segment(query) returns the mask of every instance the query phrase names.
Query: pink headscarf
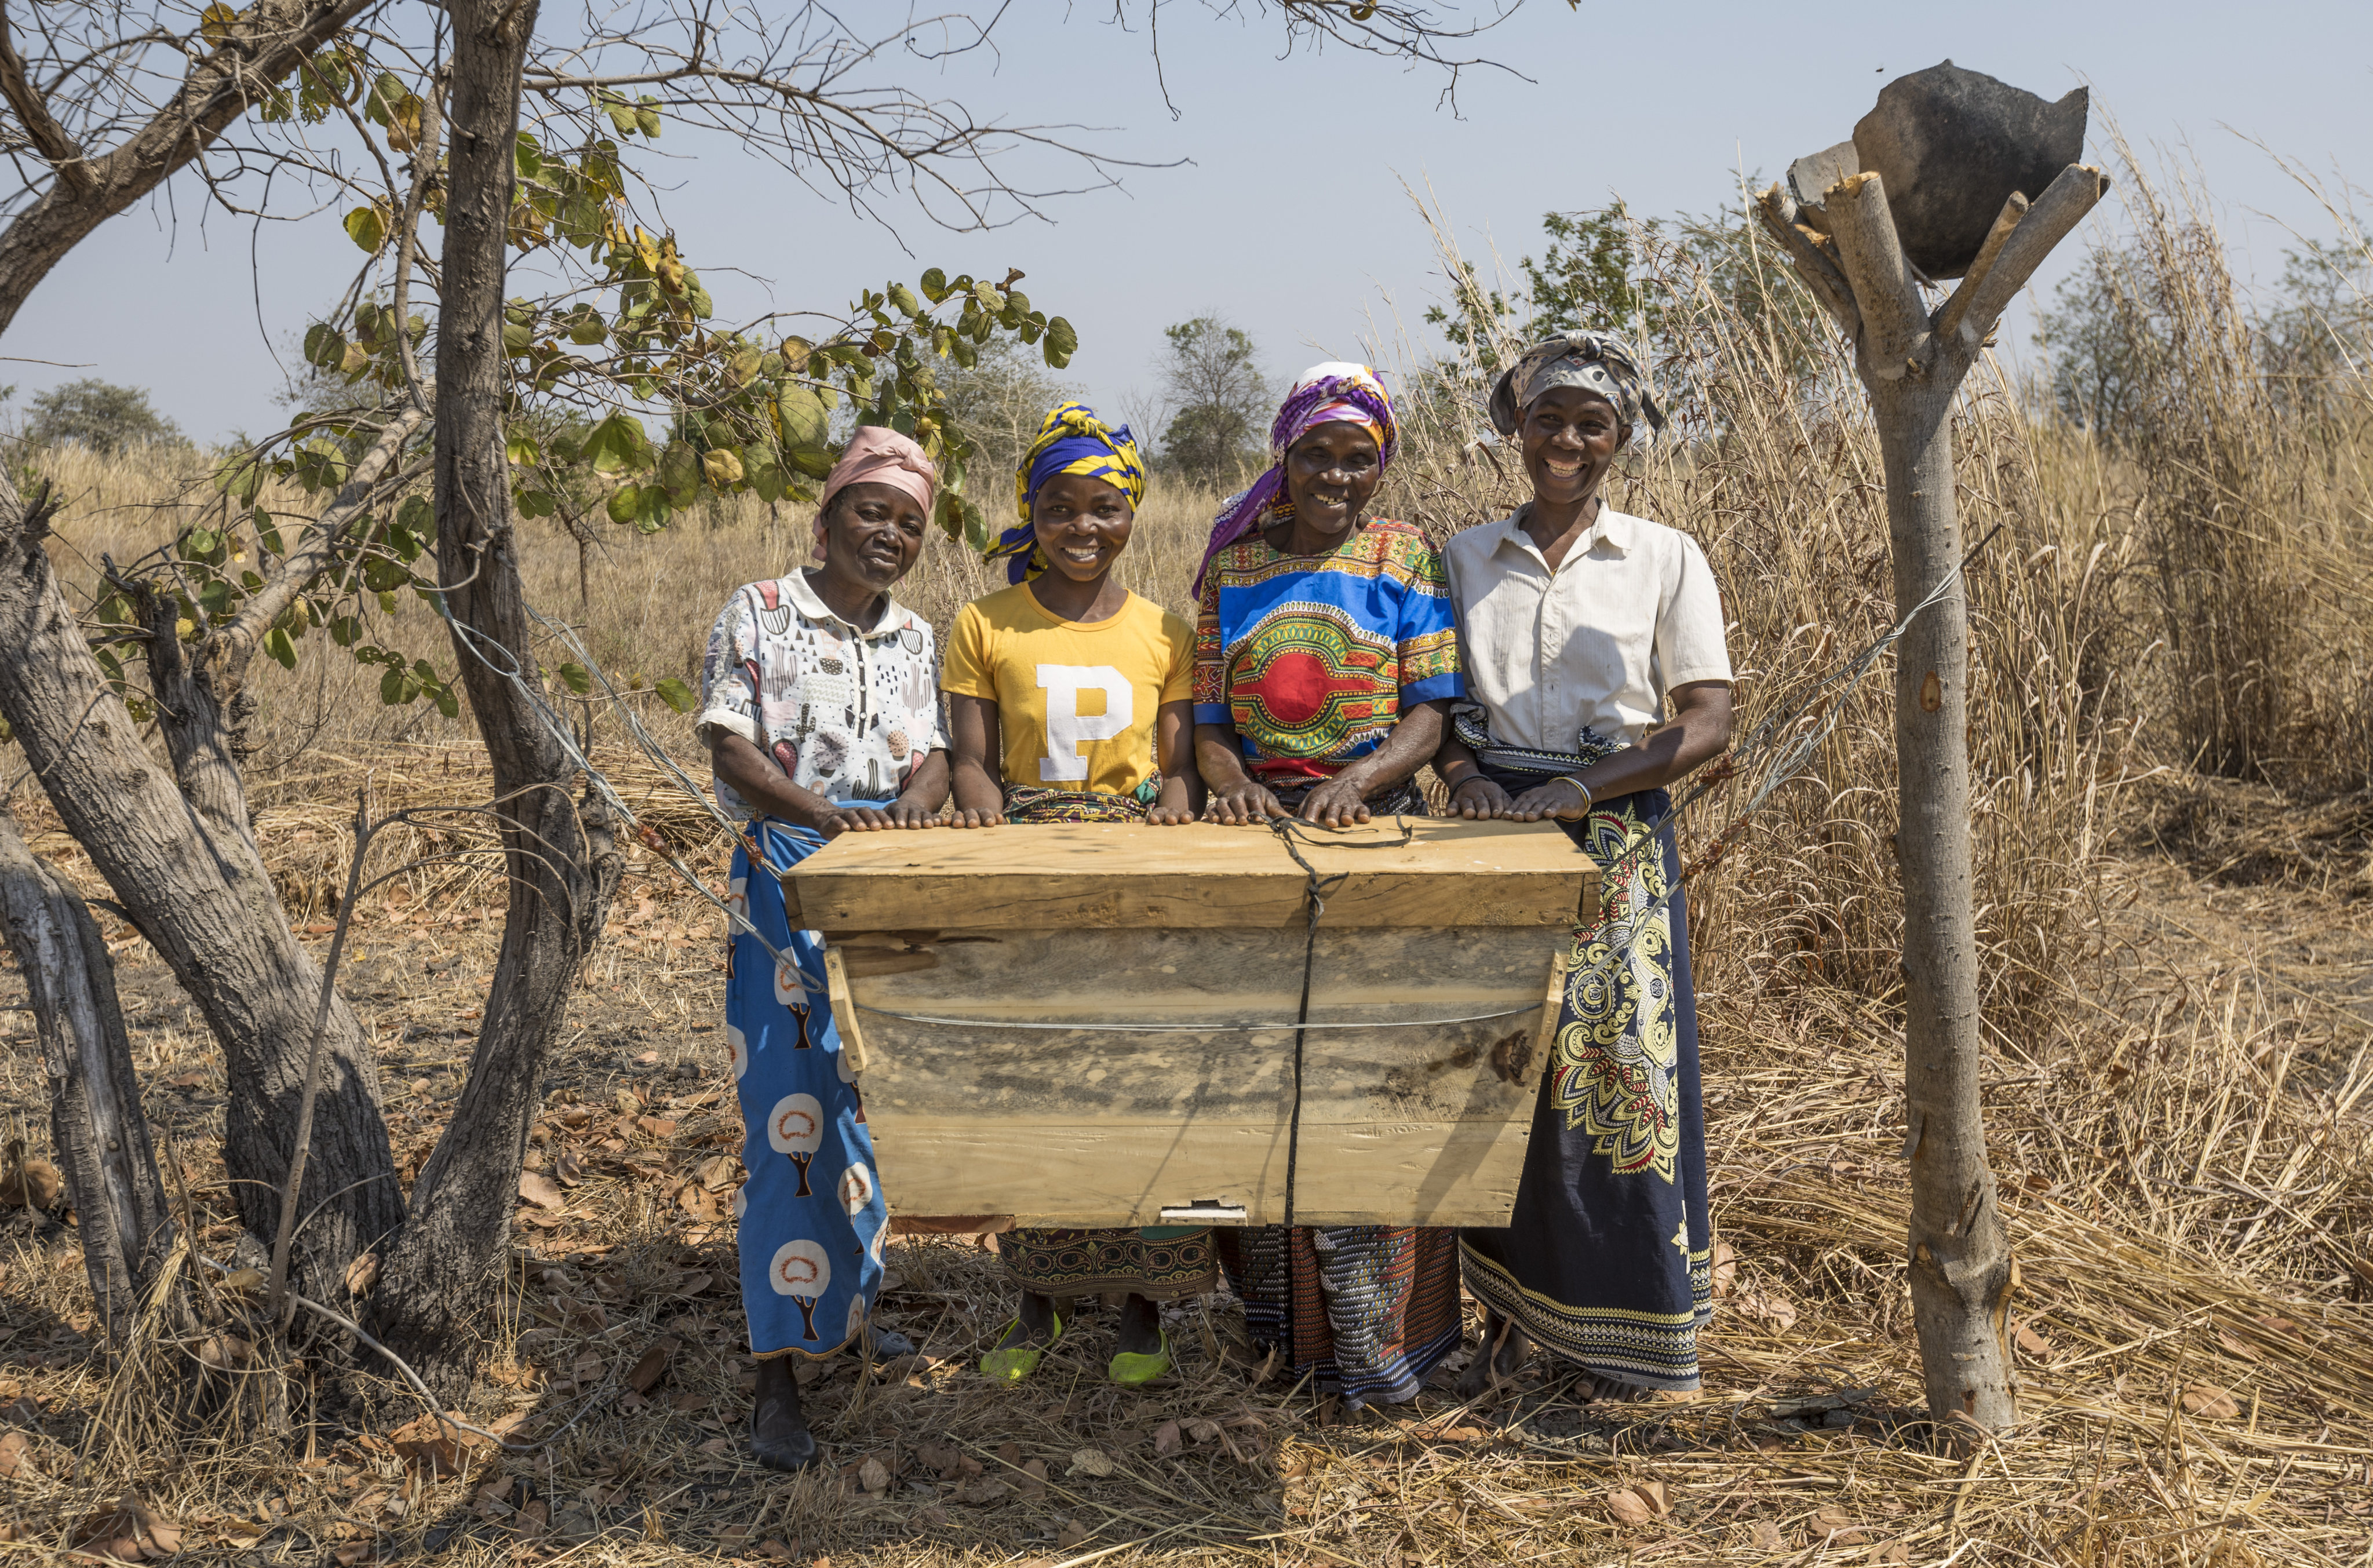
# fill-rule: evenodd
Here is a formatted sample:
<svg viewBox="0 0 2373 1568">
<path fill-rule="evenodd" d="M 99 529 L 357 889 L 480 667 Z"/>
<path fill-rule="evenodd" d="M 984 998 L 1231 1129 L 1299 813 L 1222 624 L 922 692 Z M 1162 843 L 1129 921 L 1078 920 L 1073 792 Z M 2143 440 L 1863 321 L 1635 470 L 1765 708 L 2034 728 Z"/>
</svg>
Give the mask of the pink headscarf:
<svg viewBox="0 0 2373 1568">
<path fill-rule="evenodd" d="M 927 515 L 931 511 L 937 470 L 918 442 L 893 429 L 881 427 L 859 426 L 824 483 L 819 503 L 819 514 L 828 507 L 836 493 L 850 484 L 870 482 L 889 485 L 914 498 Z"/>
</svg>

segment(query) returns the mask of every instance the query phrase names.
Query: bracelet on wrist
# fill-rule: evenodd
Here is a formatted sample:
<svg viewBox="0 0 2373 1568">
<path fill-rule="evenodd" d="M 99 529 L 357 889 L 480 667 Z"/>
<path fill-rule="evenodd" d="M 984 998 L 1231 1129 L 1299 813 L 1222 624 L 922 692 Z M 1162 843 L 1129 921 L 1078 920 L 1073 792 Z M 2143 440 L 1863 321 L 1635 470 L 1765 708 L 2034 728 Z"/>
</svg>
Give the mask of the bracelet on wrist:
<svg viewBox="0 0 2373 1568">
<path fill-rule="evenodd" d="M 1595 799 L 1588 787 L 1573 775 L 1560 775 L 1553 778 L 1552 782 L 1562 782 L 1572 787 L 1579 795 L 1585 813 L 1595 807 Z"/>
</svg>

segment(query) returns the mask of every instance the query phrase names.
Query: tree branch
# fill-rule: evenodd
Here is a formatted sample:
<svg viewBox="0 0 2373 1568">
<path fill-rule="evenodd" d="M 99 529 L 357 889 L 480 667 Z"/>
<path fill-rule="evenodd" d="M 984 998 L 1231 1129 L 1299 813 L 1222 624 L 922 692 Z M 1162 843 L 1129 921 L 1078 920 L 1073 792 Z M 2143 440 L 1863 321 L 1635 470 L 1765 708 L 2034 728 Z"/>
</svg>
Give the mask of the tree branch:
<svg viewBox="0 0 2373 1568">
<path fill-rule="evenodd" d="M 245 668 L 266 632 L 332 558 L 354 519 L 362 513 L 380 477 L 426 419 L 429 401 L 395 410 L 370 449 L 356 462 L 349 479 L 267 582 L 247 599 L 234 621 L 209 637 L 198 661 L 220 702 L 228 703 L 242 684 Z M 434 401 L 434 379 L 425 385 L 426 399 Z"/>
<path fill-rule="evenodd" d="M 179 90 L 128 138 L 99 157 L 83 156 L 76 167 L 88 181 L 79 185 L 61 169 L 59 180 L 0 234 L 0 333 L 4 333 L 34 288 L 81 240 L 200 156 L 262 93 L 378 0 L 260 0 L 230 23 L 219 45 L 191 65 Z"/>
<path fill-rule="evenodd" d="M 30 81 L 23 57 L 17 51 L 4 0 L 0 0 L 0 91 L 16 112 L 32 144 L 52 165 L 62 181 L 78 193 L 88 193 L 94 181 L 85 162 L 82 149 L 52 115 L 45 100 Z"/>
<path fill-rule="evenodd" d="M 1934 332 L 1937 340 L 1947 345 L 1958 344 L 1958 332 L 1973 295 L 1995 263 L 2007 240 L 2029 209 L 2029 201 L 2023 193 L 2012 192 L 1978 252 L 1952 294 L 1935 316 Z"/>
<path fill-rule="evenodd" d="M 1860 340 L 1861 314 L 1851 285 L 1808 228 L 1797 223 L 1794 200 L 1777 181 L 1758 196 L 1758 214 L 1765 228 L 1786 252 L 1808 289 L 1851 340 Z"/>
<path fill-rule="evenodd" d="M 2109 191 L 2110 181 L 2098 167 L 2079 164 L 2067 166 L 2022 216 L 1982 276 L 1974 272 L 1963 283 L 1970 300 L 1958 317 L 1959 329 L 1981 342 L 1993 329 L 2005 307 L 2055 246 Z"/>
<path fill-rule="evenodd" d="M 1920 287 L 1902 252 L 1879 174 L 1865 170 L 1849 176 L 1825 193 L 1824 204 L 1839 250 L 1841 269 L 1853 288 L 1864 330 L 1859 343 L 1866 366 L 1881 379 L 1891 380 L 1923 371 L 1932 345 L 1927 311 Z"/>
</svg>

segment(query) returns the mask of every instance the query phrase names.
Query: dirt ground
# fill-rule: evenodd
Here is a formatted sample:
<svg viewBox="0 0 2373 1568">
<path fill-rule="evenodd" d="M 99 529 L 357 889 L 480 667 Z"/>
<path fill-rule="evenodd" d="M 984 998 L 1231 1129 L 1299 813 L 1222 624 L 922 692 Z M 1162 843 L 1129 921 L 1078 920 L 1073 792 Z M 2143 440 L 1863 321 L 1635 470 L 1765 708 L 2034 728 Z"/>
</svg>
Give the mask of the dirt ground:
<svg viewBox="0 0 2373 1568">
<path fill-rule="evenodd" d="M 1706 1080 L 1721 1292 L 1700 1396 L 1640 1404 L 1576 1403 L 1572 1381 L 1543 1364 L 1470 1406 L 1446 1389 L 1463 1352 L 1414 1406 L 1349 1418 L 1254 1361 L 1228 1300 L 1169 1308 L 1178 1372 L 1140 1393 L 1104 1381 L 1110 1315 L 1091 1311 L 1032 1382 L 997 1389 L 971 1369 L 1011 1308 L 993 1252 L 969 1238 L 895 1241 L 880 1318 L 918 1348 L 869 1371 L 850 1356 L 814 1365 L 804 1391 L 827 1461 L 798 1479 L 759 1471 L 745 1454 L 747 1386 L 730 1208 L 741 1137 L 721 1026 L 722 949 L 716 918 L 640 867 L 568 1016 L 533 1139 L 502 1332 L 470 1411 L 517 1445 L 438 1444 L 392 1386 L 379 1425 L 300 1424 L 288 1441 L 237 1418 L 164 1440 L 110 1392 L 71 1226 L 19 1209 L 0 1223 L 0 1515 L 13 1559 L 82 1550 L 278 1562 L 969 1563 L 1924 1562 L 2168 1563 L 2373 1562 L 2373 1251 L 2356 1221 L 2364 1171 L 2325 1218 L 2271 1155 L 2276 1127 L 2228 1084 L 2204 1146 L 2079 1182 L 2071 1173 L 2115 1161 L 2119 1111 L 2081 1122 L 2052 1099 L 2154 1082 L 2152 1061 L 2215 1047 L 2286 1069 L 2271 1094 L 2325 1097 L 2330 1135 L 2367 1141 L 2361 1085 L 2373 999 L 2373 919 L 2324 854 L 2322 883 L 2212 854 L 2172 830 L 2132 846 L 2113 932 L 2135 977 L 2098 1054 L 1998 1055 L 1988 1068 L 1999 1172 L 2026 1275 L 2012 1328 L 2028 1388 L 2030 1425 L 1970 1455 L 1928 1445 L 1900 1251 L 1906 1196 L 1888 1031 L 1870 1006 L 1707 1000 Z M 489 912 L 377 905 L 362 921 L 345 989 L 376 1038 L 400 1164 L 416 1171 L 459 1089 L 500 925 Z M 199 1249 L 230 1261 L 231 1224 L 217 1150 L 224 1090 L 211 1039 L 145 942 L 115 927 L 119 983 L 163 1154 L 200 1219 Z M 45 1080 L 18 982 L 0 977 L 0 1118 L 38 1150 L 47 1144 Z M 2246 1278 L 2223 1260 L 2262 1253 L 2267 1268 Z M 2135 1137 L 2156 1125 L 2125 1099 Z"/>
</svg>

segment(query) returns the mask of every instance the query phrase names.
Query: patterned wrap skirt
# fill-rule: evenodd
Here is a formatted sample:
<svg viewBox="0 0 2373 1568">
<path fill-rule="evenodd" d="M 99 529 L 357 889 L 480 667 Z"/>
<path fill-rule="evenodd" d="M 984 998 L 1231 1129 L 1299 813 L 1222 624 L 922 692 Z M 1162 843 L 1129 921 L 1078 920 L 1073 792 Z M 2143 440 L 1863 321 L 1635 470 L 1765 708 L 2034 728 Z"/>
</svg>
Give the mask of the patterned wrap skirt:
<svg viewBox="0 0 2373 1568">
<path fill-rule="evenodd" d="M 748 1176 L 735 1199 L 742 1291 L 752 1352 L 762 1358 L 792 1352 L 817 1357 L 836 1351 L 862 1334 L 879 1289 L 888 1225 L 864 1112 L 825 994 L 821 942 L 816 932 L 789 930 L 778 873 L 822 848 L 824 837 L 811 830 L 761 816 L 748 823 L 731 862 L 729 897 L 789 964 L 779 967 L 760 942 L 736 928 L 729 947 L 726 1025 L 745 1130 L 742 1158 Z"/>
<path fill-rule="evenodd" d="M 1222 1234 L 1221 1256 L 1233 1289 L 1244 1303 L 1247 1328 L 1256 1344 L 1280 1349 L 1293 1378 L 1308 1375 L 1322 1392 L 1339 1394 L 1353 1410 L 1372 1404 L 1406 1402 L 1417 1396 L 1428 1373 L 1462 1340 L 1457 1232 L 1441 1227 L 1374 1226 L 1300 1227 L 1265 1226 Z M 1425 815 L 1427 803 L 1412 783 L 1405 782 L 1365 798 L 1373 814 Z M 1316 782 L 1277 791 L 1281 804 L 1295 811 Z"/>
<path fill-rule="evenodd" d="M 1466 1288 L 1550 1351 L 1608 1381 L 1655 1389 L 1693 1390 L 1701 1385 L 1696 1338 L 1711 1316 L 1711 1235 L 1696 1016 L 1677 854 L 1670 826 L 1650 833 L 1669 804 L 1659 789 L 1596 802 L 1587 818 L 1560 824 L 1604 872 L 1600 919 L 1575 935 L 1557 1030 L 1536 1106 L 1527 1155 L 1509 1226 L 1461 1232 Z M 1483 767 L 1513 795 L 1541 782 L 1538 769 L 1504 769 L 1485 755 Z"/>
<path fill-rule="evenodd" d="M 1209 1226 L 1158 1226 L 1136 1228 L 1019 1228 L 998 1236 L 999 1255 L 1016 1283 L 1028 1292 L 1061 1300 L 1098 1293 L 1131 1293 L 1157 1302 L 1203 1293 L 1216 1288 L 1218 1272 Z M 1007 788 L 1002 806 L 1010 823 L 1145 821 L 1159 790 L 1151 780 L 1131 795 L 1017 786 Z"/>
</svg>

